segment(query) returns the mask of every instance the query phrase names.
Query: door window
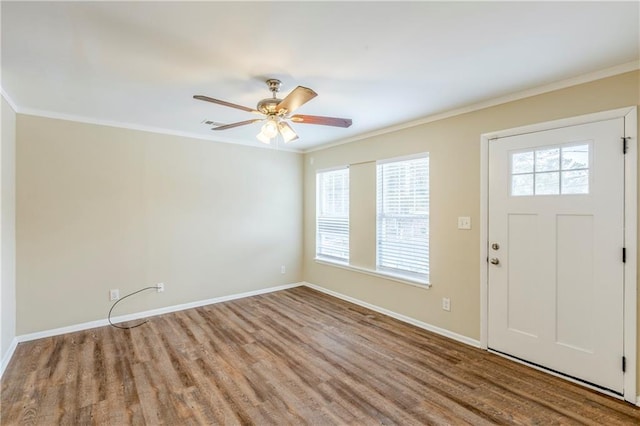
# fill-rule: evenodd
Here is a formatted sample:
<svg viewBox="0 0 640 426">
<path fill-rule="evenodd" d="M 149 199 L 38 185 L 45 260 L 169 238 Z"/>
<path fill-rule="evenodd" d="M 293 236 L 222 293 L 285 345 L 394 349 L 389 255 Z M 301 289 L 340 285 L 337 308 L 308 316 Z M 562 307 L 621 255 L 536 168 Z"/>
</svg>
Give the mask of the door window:
<svg viewBox="0 0 640 426">
<path fill-rule="evenodd" d="M 511 196 L 563 195 L 576 194 L 589 194 L 589 188 L 590 142 L 541 148 L 534 150 L 510 152 L 511 183 L 510 192 Z"/>
</svg>

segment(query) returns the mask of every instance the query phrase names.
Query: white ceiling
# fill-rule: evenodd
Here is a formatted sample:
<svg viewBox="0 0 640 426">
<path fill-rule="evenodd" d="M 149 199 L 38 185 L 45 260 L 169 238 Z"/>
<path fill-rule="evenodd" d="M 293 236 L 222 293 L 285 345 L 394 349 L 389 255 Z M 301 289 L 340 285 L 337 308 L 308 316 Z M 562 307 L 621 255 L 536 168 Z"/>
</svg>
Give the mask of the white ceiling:
<svg viewBox="0 0 640 426">
<path fill-rule="evenodd" d="M 138 127 L 256 146 L 260 123 L 216 133 L 200 122 L 206 119 L 227 123 L 254 118 L 253 114 L 191 99 L 197 93 L 251 107 L 269 95 L 264 79 L 276 77 L 283 81 L 282 96 L 298 85 L 312 88 L 320 95 L 300 108 L 296 113 L 353 118 L 353 125 L 347 129 L 305 124 L 293 125 L 301 137 L 289 147 L 307 150 L 420 118 L 608 68 L 640 60 L 639 3 L 587 2 L 502 2 L 255 2 L 1 2 L 2 89 L 21 112 Z"/>
</svg>

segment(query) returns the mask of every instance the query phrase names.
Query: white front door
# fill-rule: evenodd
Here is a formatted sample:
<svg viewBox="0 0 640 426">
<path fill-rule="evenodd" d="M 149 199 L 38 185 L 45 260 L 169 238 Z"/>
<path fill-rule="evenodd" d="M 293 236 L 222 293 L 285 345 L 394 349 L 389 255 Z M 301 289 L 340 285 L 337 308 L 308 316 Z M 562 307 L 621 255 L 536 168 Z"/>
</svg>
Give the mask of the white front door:
<svg viewBox="0 0 640 426">
<path fill-rule="evenodd" d="M 623 273 L 624 221 L 624 157 L 621 138 L 624 134 L 624 120 L 621 118 L 497 139 L 489 141 L 489 213 L 488 348 L 501 352 L 618 393 L 623 393 L 623 317 L 624 277 Z"/>
</svg>

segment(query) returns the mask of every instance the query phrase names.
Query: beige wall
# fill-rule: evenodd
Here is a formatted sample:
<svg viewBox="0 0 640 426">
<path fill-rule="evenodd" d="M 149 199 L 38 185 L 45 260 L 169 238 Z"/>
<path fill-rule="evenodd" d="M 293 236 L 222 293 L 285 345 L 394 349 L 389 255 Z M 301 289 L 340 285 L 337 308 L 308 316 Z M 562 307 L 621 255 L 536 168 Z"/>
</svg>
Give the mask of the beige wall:
<svg viewBox="0 0 640 426">
<path fill-rule="evenodd" d="M 479 236 L 480 186 L 480 135 L 487 132 L 640 104 L 640 72 L 637 71 L 524 99 L 434 122 L 306 154 L 305 159 L 305 226 L 304 279 L 309 282 L 474 339 L 480 339 L 480 245 Z M 365 195 L 351 194 L 352 205 L 356 196 L 360 199 L 360 204 L 351 209 L 351 256 L 356 265 L 375 269 L 375 196 L 373 163 L 377 160 L 427 151 L 430 155 L 430 274 L 432 289 L 425 289 L 315 262 L 315 170 L 355 163 L 350 176 L 352 193 L 364 189 Z M 472 231 L 457 230 L 457 216 L 471 216 Z M 451 312 L 444 312 L 440 307 L 442 296 L 451 298 Z"/>
<path fill-rule="evenodd" d="M 5 360 L 5 357 L 16 334 L 16 323 L 15 319 L 16 307 L 16 245 L 15 202 L 16 191 L 15 186 L 15 158 L 16 136 L 16 114 L 8 103 L 2 97 L 1 106 L 1 137 L 0 160 L 0 185 L 1 189 L 0 206 L 0 306 L 0 360 Z"/>
<path fill-rule="evenodd" d="M 119 288 L 122 295 L 163 281 L 166 287 L 164 294 L 148 291 L 123 301 L 114 314 L 119 315 L 297 282 L 301 280 L 302 224 L 302 160 L 299 154 L 38 117 L 18 114 L 17 121 L 17 331 L 19 335 L 106 318 L 111 303 L 108 298 L 108 289 Z M 287 266 L 286 274 L 279 273 L 281 265 Z"/>
</svg>

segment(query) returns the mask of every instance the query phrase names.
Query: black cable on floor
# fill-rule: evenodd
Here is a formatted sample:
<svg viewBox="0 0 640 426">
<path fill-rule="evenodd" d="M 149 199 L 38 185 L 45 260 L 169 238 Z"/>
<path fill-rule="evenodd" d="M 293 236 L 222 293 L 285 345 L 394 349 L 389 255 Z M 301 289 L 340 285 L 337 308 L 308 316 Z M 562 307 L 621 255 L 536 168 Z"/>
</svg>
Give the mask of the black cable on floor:
<svg viewBox="0 0 640 426">
<path fill-rule="evenodd" d="M 151 289 L 156 289 L 159 287 L 153 286 L 149 286 L 136 291 L 126 295 L 114 302 L 109 311 L 108 316 L 108 321 L 111 326 L 120 329 L 126 330 L 135 328 L 145 324 L 149 320 L 144 320 L 143 322 L 136 324 L 132 326 L 121 326 L 114 324 L 111 320 L 111 314 L 115 306 L 120 302 L 126 298 L 134 295 L 143 291 Z"/>
</svg>

